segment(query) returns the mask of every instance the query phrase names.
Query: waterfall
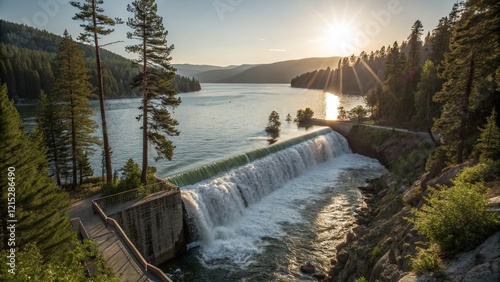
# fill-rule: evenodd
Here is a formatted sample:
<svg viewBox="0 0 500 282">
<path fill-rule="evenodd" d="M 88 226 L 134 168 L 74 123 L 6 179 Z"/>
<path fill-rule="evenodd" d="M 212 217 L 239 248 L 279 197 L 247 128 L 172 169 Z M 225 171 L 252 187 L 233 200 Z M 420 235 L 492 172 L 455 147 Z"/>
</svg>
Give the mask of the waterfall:
<svg viewBox="0 0 500 282">
<path fill-rule="evenodd" d="M 197 183 L 229 171 L 230 170 L 237 167 L 242 166 L 258 159 L 300 143 L 319 136 L 332 132 L 331 128 L 327 128 L 316 131 L 294 138 L 265 147 L 253 150 L 245 153 L 239 154 L 199 167 L 167 177 L 166 180 L 181 187 Z"/>
<path fill-rule="evenodd" d="M 230 233 L 230 226 L 239 220 L 245 209 L 281 187 L 288 181 L 296 177 L 320 163 L 336 157 L 342 154 L 350 152 L 346 139 L 336 132 L 329 129 L 289 140 L 266 149 L 260 149 L 236 156 L 204 167 L 200 169 L 195 169 L 166 179 L 178 183 L 192 183 L 193 179 L 205 179 L 200 182 L 183 187 L 181 192 L 186 212 L 190 241 L 202 241 L 208 244 L 216 239 L 223 239 L 226 231 Z M 219 176 L 209 179 L 205 178 L 218 173 Z M 219 171 L 229 168 L 223 175 Z"/>
</svg>

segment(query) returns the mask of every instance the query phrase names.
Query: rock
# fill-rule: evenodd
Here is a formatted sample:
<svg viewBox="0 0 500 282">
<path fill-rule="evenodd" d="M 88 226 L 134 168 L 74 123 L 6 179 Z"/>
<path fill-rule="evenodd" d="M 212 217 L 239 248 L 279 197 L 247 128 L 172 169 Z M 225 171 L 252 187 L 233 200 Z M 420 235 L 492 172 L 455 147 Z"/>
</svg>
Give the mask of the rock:
<svg viewBox="0 0 500 282">
<path fill-rule="evenodd" d="M 330 269 L 329 274 L 330 277 L 335 277 L 343 270 L 344 266 L 343 264 L 337 264 L 332 268 Z"/>
<path fill-rule="evenodd" d="M 345 238 L 345 242 L 348 243 L 352 242 L 355 238 L 356 236 L 353 232 L 349 231 L 346 235 Z"/>
<path fill-rule="evenodd" d="M 498 232 L 491 236 L 482 244 L 474 250 L 459 255 L 454 259 L 448 262 L 446 266 L 446 274 L 452 281 L 500 281 L 500 248 L 498 247 L 500 244 L 500 232 Z"/>
<path fill-rule="evenodd" d="M 414 207 L 418 205 L 418 203 L 422 200 L 423 194 L 423 189 L 422 187 L 418 185 L 418 186 L 415 185 L 413 186 L 403 194 L 403 201 L 407 204 Z"/>
<path fill-rule="evenodd" d="M 370 221 L 370 220 L 364 217 L 358 217 L 356 220 L 356 224 L 359 225 L 365 225 L 369 223 Z"/>
<path fill-rule="evenodd" d="M 307 274 L 311 274 L 315 272 L 316 270 L 314 265 L 313 265 L 309 262 L 307 262 L 307 263 L 301 266 L 300 269 L 301 272 Z"/>
<path fill-rule="evenodd" d="M 319 281 L 323 281 L 326 277 L 327 276 L 323 273 L 318 273 L 320 274 L 314 274 L 311 276 L 315 278 Z"/>
<path fill-rule="evenodd" d="M 436 187 L 434 186 L 440 185 L 444 185 L 449 186 L 453 185 L 452 181 L 451 180 L 455 178 L 462 169 L 471 165 L 470 163 L 462 163 L 464 164 L 457 165 L 448 169 L 437 177 L 427 182 L 427 186 Z"/>
<path fill-rule="evenodd" d="M 341 263 L 346 264 L 344 263 L 348 260 L 349 256 L 349 253 L 345 250 L 341 250 L 341 251 L 337 253 L 337 261 Z"/>
<path fill-rule="evenodd" d="M 471 281 L 469 282 L 478 281 L 500 281 L 500 273 L 495 273 L 493 272 L 491 266 L 490 268 L 490 263 L 485 263 L 475 266 L 466 273 L 462 280 L 462 281 L 466 282 Z M 500 258 L 496 263 L 498 264 L 500 262 Z"/>
<path fill-rule="evenodd" d="M 337 252 L 344 248 L 344 247 L 348 244 L 344 241 L 340 243 L 335 247 L 337 251 Z"/>
</svg>

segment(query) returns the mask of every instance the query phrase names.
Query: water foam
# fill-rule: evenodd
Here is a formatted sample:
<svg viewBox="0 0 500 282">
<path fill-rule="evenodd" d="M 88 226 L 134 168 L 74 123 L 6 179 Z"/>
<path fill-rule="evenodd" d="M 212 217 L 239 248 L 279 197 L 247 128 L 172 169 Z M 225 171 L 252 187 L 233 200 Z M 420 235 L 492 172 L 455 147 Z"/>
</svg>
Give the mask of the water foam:
<svg viewBox="0 0 500 282">
<path fill-rule="evenodd" d="M 181 191 L 186 210 L 191 239 L 202 248 L 201 257 L 206 262 L 217 261 L 217 267 L 221 267 L 220 261 L 229 259 L 231 263 L 244 268 L 251 264 L 253 255 L 262 252 L 268 243 L 264 239 L 280 238 L 285 235 L 282 225 L 298 223 L 304 221 L 299 210 L 312 200 L 320 196 L 323 189 L 334 189 L 333 184 L 343 169 L 367 166 L 380 167 L 377 161 L 351 154 L 346 140 L 335 131 L 313 138 L 235 169 L 231 170 L 222 176 L 184 187 Z"/>
</svg>

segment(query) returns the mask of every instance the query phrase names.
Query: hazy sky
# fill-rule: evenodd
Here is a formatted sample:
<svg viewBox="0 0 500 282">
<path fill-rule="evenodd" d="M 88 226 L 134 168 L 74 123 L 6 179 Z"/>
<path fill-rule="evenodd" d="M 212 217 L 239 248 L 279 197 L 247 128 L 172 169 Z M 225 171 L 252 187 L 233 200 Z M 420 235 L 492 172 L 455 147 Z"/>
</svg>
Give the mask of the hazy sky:
<svg viewBox="0 0 500 282">
<path fill-rule="evenodd" d="M 157 0 L 160 15 L 169 34 L 167 38 L 169 43 L 175 45 L 175 49 L 172 53 L 173 63 L 207 64 L 224 66 L 228 65 L 265 63 L 310 57 L 346 56 L 364 50 L 371 51 L 407 38 L 414 21 L 419 20 L 423 23 L 425 32 L 434 28 L 441 17 L 448 15 L 455 0 L 354 0 L 348 1 L 328 0 Z M 0 0 L 0 18 L 17 23 L 23 23 L 61 35 L 66 28 L 75 39 L 81 31 L 80 23 L 71 19 L 77 10 L 69 4 L 67 0 Z M 112 17 L 120 17 L 125 20 L 132 15 L 126 11 L 126 6 L 131 1 L 104 0 L 105 13 Z M 102 39 L 103 43 L 126 39 L 127 25 L 123 24 L 112 34 Z M 123 48 L 132 42 L 128 41 L 105 47 L 109 50 L 130 58 L 136 58 L 135 54 L 128 54 Z"/>
</svg>

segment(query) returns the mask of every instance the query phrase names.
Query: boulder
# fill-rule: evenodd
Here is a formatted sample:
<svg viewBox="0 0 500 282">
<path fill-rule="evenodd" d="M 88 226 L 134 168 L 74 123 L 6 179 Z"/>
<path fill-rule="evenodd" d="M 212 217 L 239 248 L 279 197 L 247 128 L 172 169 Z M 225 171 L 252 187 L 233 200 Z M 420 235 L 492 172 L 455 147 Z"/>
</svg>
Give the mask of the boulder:
<svg viewBox="0 0 500 282">
<path fill-rule="evenodd" d="M 345 264 L 349 257 L 349 253 L 345 250 L 341 250 L 341 251 L 337 253 L 337 261 L 340 263 Z"/>
<path fill-rule="evenodd" d="M 301 267 L 300 265 L 300 271 L 303 273 L 307 274 L 311 274 L 315 272 L 316 270 L 314 264 L 313 266 L 310 262 L 306 262 L 308 263 L 302 265 Z"/>
</svg>

